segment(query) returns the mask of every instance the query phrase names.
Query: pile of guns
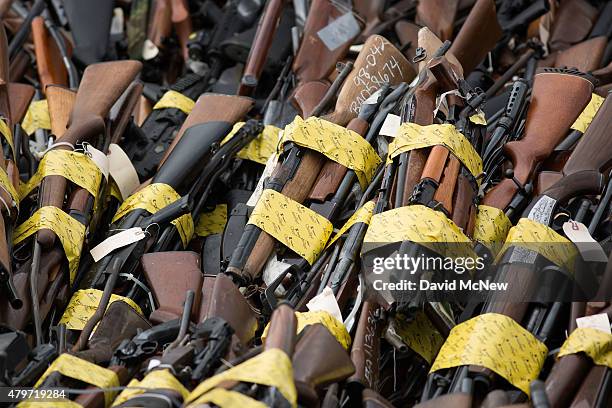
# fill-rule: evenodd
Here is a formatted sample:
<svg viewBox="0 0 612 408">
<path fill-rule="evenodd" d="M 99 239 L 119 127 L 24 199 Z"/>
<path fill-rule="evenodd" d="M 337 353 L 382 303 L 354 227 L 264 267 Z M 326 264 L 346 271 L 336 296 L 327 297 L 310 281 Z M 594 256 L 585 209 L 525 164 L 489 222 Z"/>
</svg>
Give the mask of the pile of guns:
<svg viewBox="0 0 612 408">
<path fill-rule="evenodd" d="M 22 407 L 447 407 L 612 407 L 612 1 L 588 0 L 0 0 L 0 143 L 0 403 Z"/>
</svg>

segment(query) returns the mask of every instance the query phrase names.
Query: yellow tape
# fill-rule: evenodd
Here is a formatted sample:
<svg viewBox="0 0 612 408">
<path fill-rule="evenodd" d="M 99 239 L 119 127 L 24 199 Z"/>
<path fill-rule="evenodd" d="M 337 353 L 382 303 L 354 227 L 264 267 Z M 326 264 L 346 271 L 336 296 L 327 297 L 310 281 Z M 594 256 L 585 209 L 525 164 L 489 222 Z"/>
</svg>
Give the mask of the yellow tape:
<svg viewBox="0 0 612 408">
<path fill-rule="evenodd" d="M 264 385 L 277 388 L 281 394 L 285 397 L 292 407 L 297 407 L 297 393 L 293 379 L 293 369 L 290 359 L 285 352 L 279 349 L 272 348 L 226 371 L 214 376 L 199 384 L 191 393 L 187 398 L 185 402 L 190 403 L 209 392 L 222 382 L 231 381 L 237 381 Z"/>
<path fill-rule="evenodd" d="M 32 400 L 28 400 L 20 402 L 17 406 L 19 408 L 83 408 L 83 406 L 73 401 L 68 400 L 64 399 L 60 399 L 56 400 L 48 401 Z"/>
<path fill-rule="evenodd" d="M 153 390 L 166 389 L 176 391 L 184 398 L 188 397 L 189 392 L 170 372 L 167 368 L 162 370 L 155 370 L 149 373 L 140 381 L 133 379 L 129 383 L 127 388 L 122 391 L 113 402 L 112 406 L 117 406 L 133 397 L 141 394 L 148 390 Z M 139 387 L 140 389 L 131 387 Z"/>
<path fill-rule="evenodd" d="M 574 266 L 574 261 L 578 253 L 573 243 L 547 226 L 536 221 L 531 220 L 527 218 L 521 218 L 516 226 L 512 227 L 509 231 L 504 244 L 497 257 L 496 261 L 499 262 L 507 249 L 512 246 L 520 246 L 539 253 L 553 263 L 573 274 Z"/>
<path fill-rule="evenodd" d="M 436 371 L 441 369 L 473 364 L 491 369 L 516 387 L 529 395 L 529 383 L 537 378 L 542 368 L 548 351 L 546 346 L 511 318 L 504 315 L 493 313 L 487 313 L 473 318 L 454 327 L 439 352 L 430 372 Z"/>
<path fill-rule="evenodd" d="M 369 201 L 356 211 L 349 219 L 340 229 L 327 244 L 326 247 L 330 246 L 352 226 L 357 223 L 362 223 L 369 224 L 372 217 L 373 212 L 375 204 L 374 201 Z"/>
<path fill-rule="evenodd" d="M 484 112 L 480 111 L 475 114 L 469 117 L 469 120 L 473 123 L 477 125 L 482 125 L 486 126 L 487 124 L 486 118 Z"/>
<path fill-rule="evenodd" d="M 405 241 L 411 241 L 425 246 L 441 255 L 453 258 L 462 257 L 476 258 L 476 256 L 472 248 L 472 242 L 453 221 L 448 219 L 443 213 L 421 205 L 410 205 L 373 215 L 363 242 L 374 243 L 389 243 Z"/>
<path fill-rule="evenodd" d="M 267 161 L 276 151 L 281 129 L 271 125 L 266 125 L 261 133 L 245 147 L 236 154 L 238 158 L 249 160 L 265 165 Z M 222 145 L 229 141 L 244 124 L 244 122 L 237 122 L 233 127 L 232 131 L 222 140 L 221 145 Z"/>
<path fill-rule="evenodd" d="M 403 123 L 396 136 L 389 145 L 388 156 L 388 162 L 400 154 L 411 150 L 429 147 L 437 145 L 443 145 L 460 160 L 463 165 L 467 168 L 474 177 L 479 176 L 483 170 L 483 165 L 482 160 L 474 148 L 464 135 L 463 135 L 451 124 L 438 124 L 423 126 L 413 123 Z"/>
<path fill-rule="evenodd" d="M 54 372 L 58 372 L 67 377 L 82 381 L 88 384 L 101 388 L 110 388 L 119 386 L 119 381 L 115 372 L 74 356 L 67 353 L 63 353 L 58 356 L 36 383 L 34 387 L 38 387 L 43 383 L 47 376 Z M 104 392 L 107 407 L 111 403 L 116 392 L 112 391 Z"/>
<path fill-rule="evenodd" d="M 112 220 L 113 223 L 135 209 L 143 209 L 153 214 L 172 203 L 180 199 L 180 195 L 169 185 L 161 183 L 154 183 L 143 188 L 130 196 L 123 202 Z M 186 248 L 194 233 L 194 224 L 190 214 L 185 214 L 176 219 L 171 222 L 177 229 L 184 247 Z"/>
<path fill-rule="evenodd" d="M 304 120 L 297 115 L 293 122 L 285 127 L 281 141 L 281 145 L 288 142 L 293 142 L 301 146 L 320 152 L 328 158 L 346 167 L 355 171 L 362 189 L 365 189 L 371 180 L 381 160 L 377 153 L 367 141 L 357 133 L 322 119 L 312 117 Z"/>
<path fill-rule="evenodd" d="M 153 107 L 154 110 L 160 109 L 171 108 L 179 109 L 186 114 L 189 114 L 193 108 L 195 104 L 193 100 L 176 91 L 168 90 Z"/>
<path fill-rule="evenodd" d="M 52 175 L 62 176 L 88 191 L 91 195 L 97 199 L 101 181 L 103 176 L 98 166 L 87 155 L 80 153 L 67 150 L 60 150 L 56 149 L 46 153 L 41 160 L 37 171 L 26 184 L 22 185 L 20 189 L 20 197 L 22 199 L 28 196 L 32 190 L 38 186 L 43 178 Z"/>
<path fill-rule="evenodd" d="M 576 328 L 570 335 L 563 344 L 558 354 L 559 357 L 583 352 L 591 358 L 596 365 L 605 366 L 612 369 L 612 335 L 597 329 L 591 328 Z"/>
<path fill-rule="evenodd" d="M 77 330 L 82 330 L 87 322 L 93 315 L 96 311 L 100 302 L 103 292 L 102 290 L 92 289 L 83 289 L 74 293 L 70 300 L 68 305 L 65 310 L 59 323 L 64 323 L 68 329 Z M 142 311 L 138 305 L 134 301 L 129 298 L 112 294 L 109 302 L 109 305 L 116 301 L 122 301 L 126 303 L 142 315 Z"/>
<path fill-rule="evenodd" d="M 583 133 L 585 132 L 595 116 L 598 110 L 603 103 L 604 102 L 604 98 L 596 94 L 592 94 L 592 98 L 585 108 L 573 124 L 572 123 L 571 129 L 579 131 Z"/>
<path fill-rule="evenodd" d="M 7 191 L 13 201 L 13 206 L 18 207 L 20 201 L 20 197 L 18 193 L 4 168 L 0 167 L 0 187 Z"/>
<path fill-rule="evenodd" d="M 193 407 L 200 406 L 205 403 L 212 403 L 221 408 L 232 408 L 236 407 L 245 408 L 266 408 L 267 405 L 251 398 L 238 392 L 228 390 L 221 388 L 214 389 L 197 399 L 186 407 Z"/>
<path fill-rule="evenodd" d="M 111 178 L 109 181 L 109 195 L 116 198 L 118 202 L 123 202 L 123 198 L 119 189 L 115 181 Z"/>
<path fill-rule="evenodd" d="M 51 124 L 47 100 L 43 99 L 43 100 L 32 101 L 22 122 L 22 126 L 26 133 L 30 135 L 39 129 L 44 129 L 51 130 Z"/>
<path fill-rule="evenodd" d="M 312 265 L 324 248 L 333 230 L 333 225 L 322 216 L 276 191 L 264 189 L 249 219 L 248 224 L 253 224 L 272 236 L 305 259 Z"/>
<path fill-rule="evenodd" d="M 195 227 L 195 233 L 197 236 L 204 237 L 215 234 L 221 233 L 224 231 L 228 216 L 227 211 L 227 204 L 221 204 L 216 206 L 212 212 L 204 213 L 200 214 Z"/>
<path fill-rule="evenodd" d="M 422 357 L 430 364 L 433 362 L 444 342 L 444 338 L 435 328 L 424 312 L 419 311 L 410 323 L 397 316 L 392 322 L 393 328 L 407 346 Z"/>
<path fill-rule="evenodd" d="M 69 269 L 70 283 L 73 283 L 78 267 L 83 243 L 85 235 L 85 226 L 58 208 L 53 206 L 46 206 L 37 210 L 30 218 L 20 225 L 16 227 L 13 233 L 13 242 L 15 246 L 41 229 L 49 229 L 56 233 L 61 243 L 68 261 Z"/>
<path fill-rule="evenodd" d="M 351 337 L 343 323 L 337 319 L 328 312 L 321 310 L 316 311 L 302 312 L 295 312 L 297 321 L 296 330 L 296 334 L 299 334 L 306 326 L 319 323 L 326 327 L 329 331 L 338 341 L 344 348 L 348 350 L 351 343 Z M 269 322 L 265 327 L 261 337 L 262 341 L 266 339 L 269 328 Z"/>
<path fill-rule="evenodd" d="M 16 162 L 16 152 L 15 150 L 13 137 L 12 130 L 4 119 L 0 118 L 0 134 L 2 135 L 9 145 L 11 149 L 13 156 L 13 157 Z"/>
<path fill-rule="evenodd" d="M 494 256 L 499 252 L 505 241 L 512 224 L 503 211 L 495 207 L 484 205 L 479 205 L 475 221 L 473 236 L 474 240 L 480 242 L 488 247 Z"/>
</svg>

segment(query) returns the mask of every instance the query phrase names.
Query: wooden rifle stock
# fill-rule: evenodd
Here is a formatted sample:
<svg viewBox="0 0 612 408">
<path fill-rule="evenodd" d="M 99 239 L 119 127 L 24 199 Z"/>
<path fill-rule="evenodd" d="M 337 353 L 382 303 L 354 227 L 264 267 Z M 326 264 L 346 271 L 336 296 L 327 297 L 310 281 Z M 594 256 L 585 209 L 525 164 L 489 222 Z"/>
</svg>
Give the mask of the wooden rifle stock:
<svg viewBox="0 0 612 408">
<path fill-rule="evenodd" d="M 337 61 L 344 57 L 347 52 L 354 38 L 349 39 L 344 44 L 332 51 L 327 48 L 318 36 L 318 32 L 330 22 L 338 18 L 346 12 L 338 8 L 331 2 L 327 0 L 313 0 L 310 6 L 308 16 L 304 28 L 303 38 L 299 49 L 293 63 L 293 70 L 299 83 L 326 79 L 333 70 Z"/>
<path fill-rule="evenodd" d="M 583 72 L 589 72 L 600 68 L 603 56 L 608 42 L 608 38 L 601 36 L 603 37 L 597 37 L 584 41 L 558 53 L 555 58 L 554 66 L 559 68 L 568 67 L 575 68 Z"/>
<path fill-rule="evenodd" d="M 32 36 L 34 45 L 34 49 L 36 57 L 36 66 L 43 91 L 49 84 L 63 85 L 68 85 L 68 73 L 64 64 L 59 50 L 56 44 L 50 36 L 45 24 L 44 17 L 38 16 L 32 20 Z"/>
<path fill-rule="evenodd" d="M 260 18 L 255 36 L 252 43 L 238 91 L 238 95 L 248 96 L 253 92 L 257 85 L 265 64 L 273 39 L 279 24 L 283 8 L 285 4 L 285 0 L 269 0 L 266 5 L 264 12 Z"/>
<path fill-rule="evenodd" d="M 555 52 L 564 50 L 586 39 L 593 27 L 598 14 L 597 8 L 593 6 L 586 0 L 573 0 L 575 1 L 562 2 L 554 14 L 554 22 L 548 42 L 551 51 Z"/>
<path fill-rule="evenodd" d="M 141 63 L 136 61 L 118 61 L 91 65 L 86 69 L 76 96 L 73 110 L 69 118 L 68 129 L 60 140 L 74 146 L 83 141 L 91 141 L 95 138 L 105 133 L 104 119 L 108 114 L 112 106 L 133 80 L 141 69 Z M 48 176 L 41 181 L 40 190 L 40 207 L 51 206 L 62 208 L 68 180 L 61 176 Z M 55 233 L 48 229 L 44 229 L 37 232 L 37 242 L 45 248 L 50 248 L 55 241 Z M 60 145 L 55 148 L 66 150 L 70 149 L 65 145 Z"/>
<path fill-rule="evenodd" d="M 416 19 L 417 23 L 421 24 L 430 28 L 434 34 L 443 41 L 452 40 L 453 28 L 459 2 L 459 0 L 429 0 L 427 1 L 418 1 Z"/>
<path fill-rule="evenodd" d="M 433 56 L 440 47 L 442 47 L 443 43 L 429 28 L 423 27 L 418 32 L 418 47 L 423 48 L 426 54 L 426 58 L 420 61 L 418 65 L 419 72 L 424 69 Z M 455 71 L 459 76 L 463 77 L 463 69 L 461 63 L 450 50 L 445 53 L 446 59 L 450 61 Z"/>
<path fill-rule="evenodd" d="M 66 130 L 69 119 L 76 97 L 76 92 L 66 87 L 52 85 L 46 88 L 46 94 L 48 102 L 48 106 L 51 125 L 51 133 L 60 141 Z"/>
<path fill-rule="evenodd" d="M 557 72 L 545 72 L 537 74 L 534 79 L 531 101 L 527 116 L 524 134 L 522 139 L 506 144 L 504 150 L 510 158 L 514 166 L 513 173 L 515 178 L 522 187 L 530 183 L 535 169 L 540 162 L 550 155 L 554 148 L 564 137 L 572 124 L 590 100 L 593 86 L 589 80 L 581 76 L 573 74 L 569 71 L 561 70 Z M 488 191 L 483 200 L 483 204 L 502 209 L 506 209 L 520 188 L 512 179 L 505 179 Z"/>
<path fill-rule="evenodd" d="M 362 103 L 386 82 L 391 86 L 403 82 L 409 82 L 416 76 L 413 68 L 400 51 L 381 35 L 372 35 L 366 41 L 354 64 L 354 68 L 346 78 L 345 84 L 339 92 L 334 111 L 323 118 L 329 121 L 344 126 L 358 115 Z"/>
<path fill-rule="evenodd" d="M 292 102 L 301 114 L 302 117 L 309 117 L 327 93 L 330 86 L 329 81 L 320 80 L 315 81 L 310 81 L 299 85 L 294 91 L 292 98 Z"/>
<path fill-rule="evenodd" d="M 35 88 L 32 86 L 27 84 L 11 82 L 7 84 L 8 94 L 9 94 L 10 114 L 11 115 L 10 119 L 12 123 L 20 123 L 25 116 L 35 93 Z"/>
<path fill-rule="evenodd" d="M 450 52 L 458 58 L 464 71 L 466 77 L 484 58 L 488 52 L 492 49 L 502 36 L 501 28 L 497 19 L 495 4 L 494 0 L 478 0 L 471 10 L 466 20 L 450 48 Z"/>
</svg>

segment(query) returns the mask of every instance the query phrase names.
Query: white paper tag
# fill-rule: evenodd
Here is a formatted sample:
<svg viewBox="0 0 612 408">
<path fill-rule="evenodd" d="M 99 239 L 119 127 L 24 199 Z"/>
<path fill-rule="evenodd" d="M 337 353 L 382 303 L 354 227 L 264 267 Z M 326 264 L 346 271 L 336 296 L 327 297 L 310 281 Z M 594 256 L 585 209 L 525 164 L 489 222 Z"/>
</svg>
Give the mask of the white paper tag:
<svg viewBox="0 0 612 408">
<path fill-rule="evenodd" d="M 578 328 L 591 328 L 599 330 L 607 333 L 612 334 L 610 326 L 610 322 L 608 317 L 606 313 L 599 314 L 577 318 L 576 321 Z"/>
<path fill-rule="evenodd" d="M 384 122 L 379 132 L 379 135 L 387 136 L 391 137 L 395 137 L 400 127 L 401 123 L 401 117 L 397 115 L 389 113 L 386 117 Z"/>
<path fill-rule="evenodd" d="M 110 144 L 108 158 L 109 156 L 109 173 L 117 185 L 124 200 L 140 185 L 138 175 L 127 154 L 116 144 Z"/>
<path fill-rule="evenodd" d="M 563 223 L 563 230 L 567 238 L 575 244 L 583 259 L 588 262 L 607 262 L 608 258 L 605 252 L 601 246 L 590 234 L 587 227 L 582 223 L 571 220 Z"/>
<path fill-rule="evenodd" d="M 153 59 L 159 54 L 159 49 L 150 39 L 146 38 L 143 44 L 142 56 L 145 61 Z"/>
<path fill-rule="evenodd" d="M 263 191 L 263 186 L 264 182 L 272 173 L 278 162 L 279 156 L 273 153 L 267 161 L 266 165 L 262 174 L 254 191 L 248 200 L 246 205 L 250 207 L 255 207 Z"/>
<path fill-rule="evenodd" d="M 262 279 L 266 285 L 270 285 L 284 272 L 291 266 L 290 264 L 283 262 L 277 259 L 276 254 L 272 254 L 268 259 L 264 267 L 262 274 Z M 280 284 L 275 291 L 275 295 L 279 297 L 283 295 L 286 290 L 282 284 Z"/>
<path fill-rule="evenodd" d="M 154 358 L 150 360 L 149 361 L 147 368 L 147 371 L 150 371 L 161 364 L 161 361 L 158 359 Z"/>
<path fill-rule="evenodd" d="M 359 34 L 361 30 L 359 25 L 352 12 L 348 12 L 332 22 L 320 30 L 319 30 L 317 34 L 326 47 L 332 52 Z"/>
<path fill-rule="evenodd" d="M 110 35 L 118 35 L 123 34 L 124 28 L 124 20 L 125 20 L 124 16 L 123 9 L 118 7 L 114 9 L 111 24 Z"/>
<path fill-rule="evenodd" d="M 106 179 L 108 179 L 109 169 L 109 161 L 108 156 L 101 151 L 88 144 L 83 147 L 85 151 L 100 170 Z"/>
<path fill-rule="evenodd" d="M 323 291 L 319 294 L 311 299 L 306 305 L 309 311 L 325 311 L 329 313 L 339 321 L 342 322 L 343 320 L 341 312 L 338 304 L 334 294 L 330 287 L 325 287 Z"/>
<path fill-rule="evenodd" d="M 144 239 L 146 235 L 143 229 L 139 227 L 134 227 L 120 232 L 107 238 L 95 247 L 90 250 L 90 252 L 95 262 L 97 262 L 105 256 L 113 251 Z"/>
</svg>

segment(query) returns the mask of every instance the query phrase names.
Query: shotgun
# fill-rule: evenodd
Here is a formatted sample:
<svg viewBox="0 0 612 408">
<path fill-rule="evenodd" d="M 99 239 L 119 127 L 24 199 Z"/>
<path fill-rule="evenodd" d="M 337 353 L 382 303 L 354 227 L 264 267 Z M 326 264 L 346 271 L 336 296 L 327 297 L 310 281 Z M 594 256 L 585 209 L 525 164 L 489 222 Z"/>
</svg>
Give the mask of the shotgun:
<svg viewBox="0 0 612 408">
<path fill-rule="evenodd" d="M 548 42 L 551 51 L 555 52 L 564 50 L 585 40 L 591 31 L 595 23 L 598 13 L 597 8 L 583 0 L 577 0 L 579 1 L 565 2 L 559 6 L 555 12 L 555 18 Z M 575 65 L 567 65 L 573 67 Z"/>
<path fill-rule="evenodd" d="M 583 72 L 589 72 L 600 68 L 608 40 L 607 38 L 602 36 L 589 39 L 557 53 L 554 57 L 554 67 L 562 68 L 565 67 L 573 67 Z"/>
<path fill-rule="evenodd" d="M 535 76 L 530 105 L 527 116 L 523 137 L 519 141 L 510 142 L 504 146 L 504 151 L 510 158 L 513 164 L 512 175 L 489 190 L 483 199 L 483 204 L 504 210 L 509 217 L 523 206 L 531 193 L 534 170 L 540 162 L 550 155 L 554 148 L 566 135 L 570 127 L 589 101 L 593 86 L 591 82 L 580 72 L 566 69 L 545 70 Z M 559 119 L 552 123 L 549 119 L 552 115 Z"/>
<path fill-rule="evenodd" d="M 189 7 L 188 0 L 171 0 L 171 10 L 172 8 L 171 20 L 182 50 L 182 55 L 185 62 L 188 58 L 188 48 L 187 46 L 189 38 L 193 30 Z"/>
</svg>

